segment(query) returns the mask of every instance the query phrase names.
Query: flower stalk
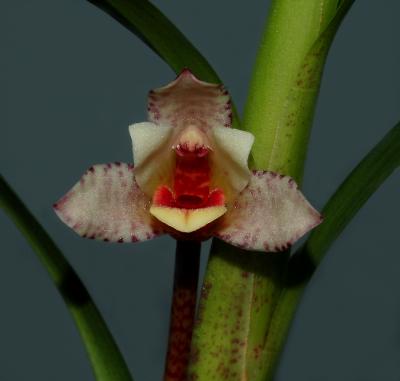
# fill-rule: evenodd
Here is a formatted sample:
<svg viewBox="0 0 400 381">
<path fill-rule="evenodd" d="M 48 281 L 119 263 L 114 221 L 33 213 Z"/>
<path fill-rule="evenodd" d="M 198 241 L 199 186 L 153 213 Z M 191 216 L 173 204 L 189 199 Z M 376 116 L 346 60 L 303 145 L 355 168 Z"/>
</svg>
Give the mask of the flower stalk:
<svg viewBox="0 0 400 381">
<path fill-rule="evenodd" d="M 187 368 L 189 360 L 190 348 L 195 317 L 197 293 L 201 247 L 201 243 L 196 241 L 181 241 L 177 240 L 173 292 L 171 311 L 169 338 L 165 370 L 164 381 L 185 381 L 187 376 Z"/>
</svg>

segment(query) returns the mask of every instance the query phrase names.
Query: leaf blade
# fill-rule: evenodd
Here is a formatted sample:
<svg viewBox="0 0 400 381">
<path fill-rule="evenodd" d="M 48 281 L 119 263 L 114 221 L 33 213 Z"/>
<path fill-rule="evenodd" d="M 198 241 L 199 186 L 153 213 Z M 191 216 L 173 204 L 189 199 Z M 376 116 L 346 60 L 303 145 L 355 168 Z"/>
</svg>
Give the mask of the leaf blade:
<svg viewBox="0 0 400 381">
<path fill-rule="evenodd" d="M 283 290 L 272 318 L 264 356 L 274 357 L 276 362 L 281 348 L 284 342 L 299 301 L 301 297 L 307 281 L 316 267 L 321 261 L 331 245 L 369 198 L 400 165 L 400 121 L 382 139 L 360 162 L 348 176 L 329 200 L 322 212 L 325 216 L 325 222 L 313 231 L 306 243 L 292 258 L 289 264 L 288 279 L 288 284 Z"/>
<path fill-rule="evenodd" d="M 149 0 L 88 0 L 89 2 L 98 7 L 118 21 L 132 32 L 154 51 L 158 55 L 178 74 L 185 68 L 189 68 L 198 78 L 204 81 L 214 83 L 222 83 L 216 72 L 205 58 L 174 24 L 158 9 Z M 233 104 L 233 124 L 236 129 L 239 125 L 239 117 Z"/>
<path fill-rule="evenodd" d="M 64 301 L 74 320 L 87 351 L 97 381 L 133 381 L 126 364 L 112 336 L 98 310 L 85 287 L 74 270 L 51 238 L 0 174 L 0 206 L 14 223 L 37 255 L 48 272 Z"/>
<path fill-rule="evenodd" d="M 221 82 L 218 75 L 204 57 L 174 25 L 170 20 L 150 2 L 146 0 L 89 0 L 89 2 L 98 7 L 110 15 L 130 30 L 136 35 L 157 54 L 170 65 L 173 70 L 178 73 L 186 66 L 190 68 L 193 73 L 202 80 L 217 83 Z"/>
<path fill-rule="evenodd" d="M 313 231 L 305 245 L 305 249 L 311 257 L 315 264 L 319 263 L 331 245 L 369 198 L 392 173 L 396 168 L 400 166 L 400 124 L 398 122 L 364 158 L 354 169 L 340 186 L 327 203 L 323 210 L 325 217 L 324 223 L 318 228 Z"/>
</svg>

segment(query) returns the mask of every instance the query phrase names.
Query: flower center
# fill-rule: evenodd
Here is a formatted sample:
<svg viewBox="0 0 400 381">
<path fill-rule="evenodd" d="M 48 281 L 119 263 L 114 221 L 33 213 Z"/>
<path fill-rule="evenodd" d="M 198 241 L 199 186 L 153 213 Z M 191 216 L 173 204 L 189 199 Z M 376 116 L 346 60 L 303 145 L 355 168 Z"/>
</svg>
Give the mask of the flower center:
<svg viewBox="0 0 400 381">
<path fill-rule="evenodd" d="M 196 209 L 208 207 L 224 205 L 225 199 L 223 191 L 217 188 L 210 191 L 210 182 L 209 149 L 205 147 L 199 147 L 190 152 L 181 146 L 175 148 L 176 155 L 176 159 L 173 190 L 163 184 L 157 188 L 153 197 L 153 205 L 189 209 Z"/>
<path fill-rule="evenodd" d="M 202 132 L 191 125 L 183 132 L 178 141 L 177 145 L 173 147 L 176 156 L 174 177 L 172 189 L 165 185 L 160 185 L 156 190 L 153 196 L 153 205 L 150 210 L 153 215 L 163 222 L 179 231 L 188 232 L 196 230 L 204 226 L 224 214 L 226 210 L 224 193 L 220 188 L 210 189 L 211 175 L 210 163 L 209 161 L 210 149 L 206 144 L 206 139 Z"/>
</svg>

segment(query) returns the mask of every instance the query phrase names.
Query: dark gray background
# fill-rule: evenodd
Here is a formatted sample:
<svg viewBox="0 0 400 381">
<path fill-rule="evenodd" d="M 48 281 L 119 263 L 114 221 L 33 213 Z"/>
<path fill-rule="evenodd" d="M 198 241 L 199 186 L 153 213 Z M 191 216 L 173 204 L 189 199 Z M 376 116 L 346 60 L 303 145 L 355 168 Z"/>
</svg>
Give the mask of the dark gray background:
<svg viewBox="0 0 400 381">
<path fill-rule="evenodd" d="M 174 241 L 167 237 L 136 245 L 113 245 L 81 239 L 62 224 L 51 211 L 51 204 L 67 191 L 90 164 L 114 161 L 131 161 L 131 145 L 127 128 L 130 123 L 145 120 L 145 102 L 147 91 L 171 81 L 175 74 L 137 38 L 105 14 L 85 1 L 42 0 L 2 2 L 0 14 L 1 68 L 0 159 L 1 171 L 57 242 L 82 277 L 104 315 L 123 352 L 136 380 L 160 380 L 163 368 L 173 267 Z M 277 381 L 348 381 L 400 381 L 400 332 L 399 173 L 397 172 L 374 195 L 331 250 L 311 282 L 297 315 L 277 376 Z M 359 0 L 348 15 L 334 43 L 326 68 L 311 141 L 303 190 L 319 209 L 351 168 L 399 119 L 400 77 L 399 32 L 400 3 L 396 1 Z M 0 214 L 1 255 L 0 260 L 0 381 L 42 380 L 94 380 L 76 329 L 60 298 L 33 252 L 4 214 Z M 189 2 L 156 0 L 156 4 L 177 24 L 208 58 L 224 80 L 239 107 L 243 107 L 256 50 L 268 5 L 267 1 L 238 2 L 214 1 Z"/>
</svg>

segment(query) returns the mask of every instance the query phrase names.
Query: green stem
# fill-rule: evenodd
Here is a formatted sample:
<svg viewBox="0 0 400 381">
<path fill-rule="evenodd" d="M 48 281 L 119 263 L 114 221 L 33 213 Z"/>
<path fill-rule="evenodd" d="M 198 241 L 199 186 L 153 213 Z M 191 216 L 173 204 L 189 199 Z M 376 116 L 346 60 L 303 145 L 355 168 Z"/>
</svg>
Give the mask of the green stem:
<svg viewBox="0 0 400 381">
<path fill-rule="evenodd" d="M 338 8 L 338 0 L 274 0 L 257 59 L 247 101 L 242 128 L 253 133 L 255 138 L 250 165 L 257 169 L 271 170 L 292 176 L 301 183 L 309 135 L 324 64 L 331 42 L 340 23 L 353 0 L 343 0 Z M 254 254 L 254 262 L 250 271 L 245 271 L 244 258 L 249 258 L 249 253 L 217 242 L 212 249 L 205 279 L 209 289 L 200 302 L 199 323 L 195 328 L 193 350 L 197 355 L 190 368 L 199 381 L 211 379 L 216 380 L 237 380 L 250 379 L 254 381 L 271 380 L 281 346 L 274 346 L 275 338 L 272 333 L 279 329 L 279 319 L 273 321 L 272 316 L 278 316 L 283 311 L 276 311 L 282 287 L 282 275 L 287 264 L 287 255 L 271 257 L 270 273 L 258 270 L 265 268 L 266 255 Z M 240 348 L 235 347 L 235 343 L 241 343 Z M 217 341 L 214 337 L 223 336 Z"/>
<path fill-rule="evenodd" d="M 181 241 L 177 240 L 173 294 L 171 310 L 170 330 L 165 373 L 164 381 L 185 381 L 187 378 L 187 369 L 189 361 L 190 350 L 196 307 L 197 291 L 200 261 L 201 243 L 196 241 Z"/>
<path fill-rule="evenodd" d="M 295 2 L 288 0 L 274 0 L 257 59 L 245 112 L 243 128 L 256 135 L 255 144 L 252 154 L 253 164 L 256 168 L 267 169 L 290 175 L 301 185 L 309 137 L 325 61 L 337 29 L 354 0 L 345 0 L 341 2 L 334 0 L 302 0 Z M 282 294 L 277 293 L 274 311 L 265 328 L 265 344 L 258 360 L 262 365 L 255 380 L 268 381 L 272 379 L 286 335 L 286 329 L 295 312 L 295 306 L 301 294 L 301 289 L 294 289 L 290 291 L 283 290 Z M 281 303 L 282 298 L 287 298 L 287 303 Z"/>
<path fill-rule="evenodd" d="M 304 67 L 306 58 L 313 45 L 335 15 L 338 0 L 273 0 L 254 69 L 244 114 L 243 129 L 252 132 L 256 137 L 252 152 L 253 158 L 253 165 L 258 169 L 266 169 L 290 175 L 295 178 L 297 182 L 301 181 L 310 128 L 320 83 L 320 73 L 314 73 L 313 67 Z M 327 52 L 323 52 L 320 58 L 323 62 Z"/>
<path fill-rule="evenodd" d="M 233 247 L 221 241 L 214 239 L 201 294 L 196 326 L 193 334 L 191 363 L 189 367 L 189 377 L 198 381 L 247 380 L 258 380 L 258 376 L 266 364 L 261 363 L 259 359 L 265 340 L 269 320 L 275 306 L 276 294 L 280 289 L 278 285 L 282 278 L 279 272 L 283 267 L 281 262 L 285 262 L 285 256 L 280 253 L 276 254 L 253 253 Z"/>
<path fill-rule="evenodd" d="M 48 272 L 61 295 L 76 324 L 85 346 L 97 381 L 132 381 L 128 368 L 112 336 L 98 310 L 85 287 L 74 270 L 50 237 L 6 182 L 0 175 L 0 206 L 13 221 L 36 253 Z"/>
</svg>

